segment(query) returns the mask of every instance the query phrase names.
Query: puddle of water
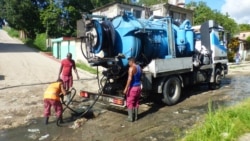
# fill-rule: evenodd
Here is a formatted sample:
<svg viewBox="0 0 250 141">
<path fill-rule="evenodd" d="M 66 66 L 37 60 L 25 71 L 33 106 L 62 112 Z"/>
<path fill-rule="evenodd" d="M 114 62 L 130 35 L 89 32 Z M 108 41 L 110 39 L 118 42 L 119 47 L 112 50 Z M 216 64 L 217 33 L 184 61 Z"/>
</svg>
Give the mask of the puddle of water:
<svg viewBox="0 0 250 141">
<path fill-rule="evenodd" d="M 38 118 L 40 119 L 34 119 L 38 121 L 26 126 L 21 126 L 16 128 L 4 130 L 0 130 L 0 141 L 26 141 L 43 140 L 47 141 L 56 140 L 61 136 L 69 135 L 73 134 L 74 130 L 67 127 L 63 127 L 63 128 L 57 126 L 55 122 L 52 121 L 55 119 L 51 119 L 51 122 L 47 125 L 44 124 L 44 119 L 42 118 Z"/>
</svg>

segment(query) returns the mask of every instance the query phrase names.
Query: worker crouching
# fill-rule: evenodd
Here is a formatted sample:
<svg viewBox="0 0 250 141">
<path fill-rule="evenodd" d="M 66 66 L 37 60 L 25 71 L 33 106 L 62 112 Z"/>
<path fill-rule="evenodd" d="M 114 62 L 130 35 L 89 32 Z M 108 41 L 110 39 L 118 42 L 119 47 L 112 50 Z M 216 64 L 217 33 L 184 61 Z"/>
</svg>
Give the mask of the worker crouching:
<svg viewBox="0 0 250 141">
<path fill-rule="evenodd" d="M 49 117 L 51 114 L 51 107 L 53 107 L 55 111 L 57 117 L 57 121 L 58 119 L 61 124 L 63 122 L 62 117 L 62 111 L 63 109 L 62 104 L 60 100 L 60 96 L 62 95 L 66 95 L 67 93 L 63 86 L 63 81 L 60 79 L 58 79 L 57 82 L 51 83 L 48 87 L 44 93 L 44 110 L 45 124 L 48 124 L 49 118 Z"/>
</svg>

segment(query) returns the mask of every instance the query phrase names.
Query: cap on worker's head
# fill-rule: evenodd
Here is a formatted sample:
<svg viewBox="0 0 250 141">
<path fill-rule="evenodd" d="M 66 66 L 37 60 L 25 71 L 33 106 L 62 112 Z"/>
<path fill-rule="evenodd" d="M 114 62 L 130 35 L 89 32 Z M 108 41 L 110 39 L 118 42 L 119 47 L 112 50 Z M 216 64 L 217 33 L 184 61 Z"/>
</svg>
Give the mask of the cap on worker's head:
<svg viewBox="0 0 250 141">
<path fill-rule="evenodd" d="M 134 57 L 130 57 L 129 56 L 128 61 L 134 61 L 135 63 L 135 58 Z"/>
<path fill-rule="evenodd" d="M 67 57 L 71 57 L 70 58 L 73 56 L 71 55 L 73 54 L 69 53 L 68 52 Z"/>
<path fill-rule="evenodd" d="M 63 80 L 59 78 L 58 80 L 57 78 L 57 82 L 63 82 Z"/>
</svg>

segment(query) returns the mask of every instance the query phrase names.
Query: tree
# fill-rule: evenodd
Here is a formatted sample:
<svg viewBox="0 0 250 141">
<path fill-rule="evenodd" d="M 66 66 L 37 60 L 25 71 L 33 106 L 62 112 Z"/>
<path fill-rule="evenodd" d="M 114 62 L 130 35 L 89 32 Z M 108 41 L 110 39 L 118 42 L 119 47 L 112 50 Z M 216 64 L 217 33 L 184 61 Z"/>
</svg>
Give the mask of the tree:
<svg viewBox="0 0 250 141">
<path fill-rule="evenodd" d="M 187 4 L 187 8 L 190 9 L 194 9 L 194 25 L 199 25 L 212 18 L 210 17 L 213 17 L 213 13 L 214 14 L 212 10 L 210 10 L 212 9 L 208 7 L 205 2 L 201 1 L 199 3 L 195 2 L 189 2 L 191 3 Z"/>
<path fill-rule="evenodd" d="M 194 9 L 194 25 L 199 25 L 203 23 L 208 20 L 214 20 L 219 24 L 225 28 L 226 30 L 232 34 L 235 34 L 238 30 L 238 26 L 236 22 L 232 19 L 230 18 L 228 14 L 224 15 L 218 11 L 217 10 L 213 10 L 209 7 L 207 5 L 204 1 L 200 1 L 199 3 L 195 2 L 190 2 L 187 6 L 188 9 Z"/>
<path fill-rule="evenodd" d="M 239 30 L 242 31 L 250 31 L 250 24 L 239 24 Z"/>
<path fill-rule="evenodd" d="M 62 35 L 60 35 L 62 28 L 62 24 L 61 20 L 62 10 L 57 4 L 52 1 L 51 2 L 48 7 L 47 7 L 41 12 L 40 17 L 41 20 L 44 27 L 45 29 L 46 27 L 46 34 L 50 36 L 51 37 L 58 37 Z"/>
<path fill-rule="evenodd" d="M 94 7 L 94 5 L 89 1 L 91 0 L 65 0 L 63 3 L 63 11 L 62 18 L 63 16 L 64 26 L 63 24 L 64 29 L 62 33 L 63 35 L 68 36 L 76 36 L 76 21 L 82 18 L 82 13 L 90 13 L 90 9 L 91 11 Z"/>
<path fill-rule="evenodd" d="M 35 38 L 36 32 L 42 32 L 45 30 L 42 25 L 40 19 L 40 8 L 41 10 L 43 6 L 46 5 L 46 1 L 44 0 L 21 0 L 23 1 L 17 0 L 1 0 L 0 3 L 4 5 L 1 6 L 4 7 L 5 11 L 4 13 L 1 13 L 2 17 L 6 19 L 11 27 L 18 30 L 23 30 L 26 34 L 27 36 L 31 38 Z"/>
<path fill-rule="evenodd" d="M 231 51 L 236 52 L 238 51 L 238 49 L 240 42 L 239 44 L 239 39 L 237 38 L 231 38 L 231 39 L 228 44 L 228 47 Z"/>
<path fill-rule="evenodd" d="M 245 50 L 249 50 L 250 48 L 250 37 L 249 35 L 246 39 L 245 48 Z"/>
<path fill-rule="evenodd" d="M 228 60 L 231 62 L 233 62 L 235 58 L 235 55 L 239 48 L 239 45 L 240 43 L 238 38 L 231 38 L 229 42 L 227 48 L 228 46 L 229 51 L 228 49 L 228 55 L 227 53 L 228 57 Z"/>
<path fill-rule="evenodd" d="M 115 0 L 90 0 L 94 7 L 95 8 L 102 6 L 111 2 L 117 1 Z"/>
<path fill-rule="evenodd" d="M 6 10 L 5 5 L 5 1 L 4 0 L 0 0 L 0 17 L 4 17 L 6 13 L 5 10 Z"/>
<path fill-rule="evenodd" d="M 166 3 L 169 1 L 167 0 L 140 0 L 139 3 L 142 4 L 146 4 L 144 5 L 148 6 L 160 3 Z"/>
</svg>

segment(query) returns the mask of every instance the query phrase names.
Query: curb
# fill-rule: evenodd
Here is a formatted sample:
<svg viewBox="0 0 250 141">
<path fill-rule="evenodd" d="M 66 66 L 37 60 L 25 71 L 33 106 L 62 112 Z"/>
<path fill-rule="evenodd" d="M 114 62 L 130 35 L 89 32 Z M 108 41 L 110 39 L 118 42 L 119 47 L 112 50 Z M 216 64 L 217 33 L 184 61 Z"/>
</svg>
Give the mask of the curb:
<svg viewBox="0 0 250 141">
<path fill-rule="evenodd" d="M 59 63 L 62 61 L 58 59 L 53 56 L 47 54 L 41 51 L 38 53 L 42 54 L 42 55 L 47 57 Z"/>
</svg>

